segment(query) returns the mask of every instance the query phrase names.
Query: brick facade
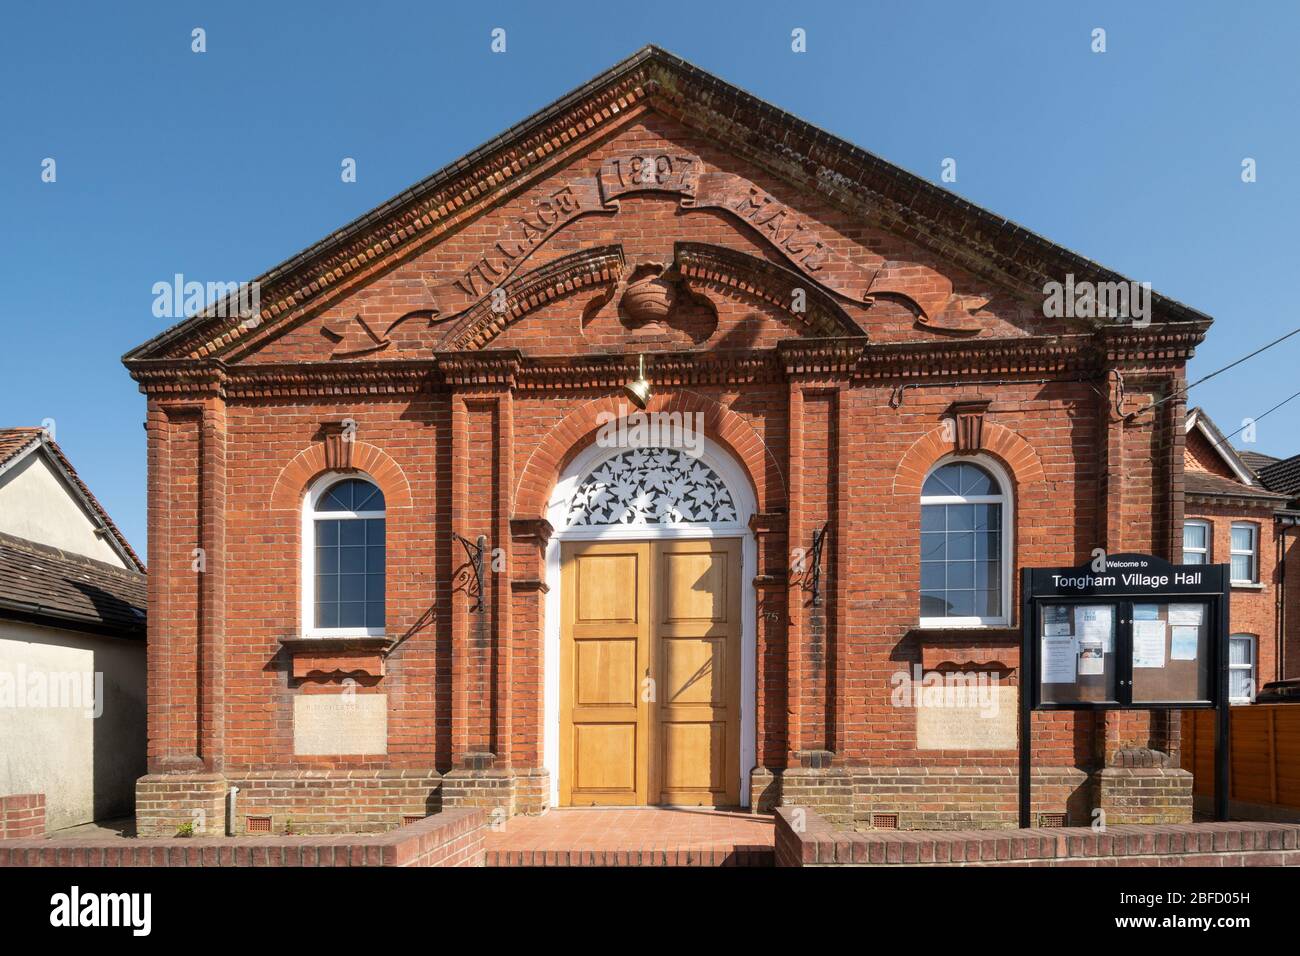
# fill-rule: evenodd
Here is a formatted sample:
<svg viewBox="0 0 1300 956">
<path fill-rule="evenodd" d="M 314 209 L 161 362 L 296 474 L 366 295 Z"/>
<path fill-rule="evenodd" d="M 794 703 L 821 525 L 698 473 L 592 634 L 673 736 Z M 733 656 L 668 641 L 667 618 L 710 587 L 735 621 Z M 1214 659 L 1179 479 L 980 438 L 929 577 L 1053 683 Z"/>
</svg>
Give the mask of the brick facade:
<svg viewBox="0 0 1300 956">
<path fill-rule="evenodd" d="M 162 835 L 195 803 L 212 810 L 220 780 L 240 786 L 240 816 L 257 810 L 313 828 L 394 826 L 412 808 L 475 807 L 536 814 L 551 803 L 546 727 L 547 501 L 562 470 L 595 439 L 599 413 L 628 407 L 621 390 L 645 354 L 654 412 L 699 412 L 707 435 L 746 475 L 758 508 L 749 528 L 757 548 L 754 765 L 749 775 L 755 809 L 798 802 L 857 825 L 887 808 L 906 826 L 1006 826 L 1014 809 L 1015 742 L 985 749 L 917 749 L 916 710 L 891 705 L 891 678 L 913 666 L 1019 680 L 1015 586 L 1005 627 L 919 628 L 919 489 L 928 469 L 950 453 L 978 453 L 1008 473 L 1014 507 L 1012 581 L 1021 565 L 1079 565 L 1098 547 L 1178 557 L 1183 517 L 1183 404 L 1174 395 L 1209 319 L 1157 296 L 1151 326 L 1042 317 L 1042 284 L 1071 273 L 1105 279 L 1094 267 L 960 202 L 651 48 L 424 184 L 377 225 L 364 219 L 265 282 L 260 322 L 194 318 L 126 357 L 148 400 L 150 620 L 149 776 L 141 781 L 142 816 Z M 386 496 L 386 635 L 314 653 L 302 636 L 303 501 L 314 480 L 332 472 L 368 475 Z M 1042 809 L 1085 816 L 1097 803 L 1093 778 L 1127 750 L 1176 751 L 1178 718 L 1036 714 L 1034 727 Z M 385 752 L 326 757 L 295 752 L 296 698 L 335 693 L 383 696 Z M 643 322 L 624 295 L 644 275 L 670 277 L 677 298 L 664 318 Z M 611 176 L 640 156 L 690 158 L 693 195 L 662 165 L 642 187 L 622 189 Z M 496 561 L 479 594 L 466 593 L 466 552 L 452 535 L 485 540 Z M 790 556 L 827 527 L 817 605 Z M 973 429 L 955 433 L 949 421 L 955 401 L 979 406 Z M 506 290 L 503 312 L 488 306 L 490 288 Z M 580 208 L 596 188 L 615 199 Z M 468 305 L 455 299 L 468 286 L 481 297 Z"/>
<path fill-rule="evenodd" d="M 1263 684 L 1300 674 L 1287 651 L 1295 616 L 1286 612 L 1300 606 L 1300 593 L 1294 573 L 1287 580 L 1283 570 L 1283 557 L 1293 570 L 1300 558 L 1294 533 L 1286 534 L 1274 516 L 1289 504 L 1287 495 L 1270 490 L 1240 458 L 1202 409 L 1190 412 L 1185 447 L 1185 469 L 1188 485 L 1185 510 L 1185 520 L 1203 522 L 1208 528 L 1208 563 L 1228 563 L 1231 555 L 1231 531 L 1234 523 L 1248 524 L 1256 528 L 1257 554 L 1256 582 L 1232 584 L 1230 614 L 1232 634 L 1253 636 L 1256 650 L 1254 689 L 1256 693 Z"/>
</svg>

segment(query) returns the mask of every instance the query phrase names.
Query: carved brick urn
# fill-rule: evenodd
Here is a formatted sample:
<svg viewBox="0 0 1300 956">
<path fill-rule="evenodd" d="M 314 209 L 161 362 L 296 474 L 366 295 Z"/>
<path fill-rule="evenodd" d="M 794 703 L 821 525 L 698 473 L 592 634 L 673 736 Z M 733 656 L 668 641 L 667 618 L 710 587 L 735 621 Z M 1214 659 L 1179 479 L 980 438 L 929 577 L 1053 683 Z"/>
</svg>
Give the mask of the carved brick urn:
<svg viewBox="0 0 1300 956">
<path fill-rule="evenodd" d="M 621 300 L 621 304 L 628 316 L 638 324 L 666 320 L 677 300 L 677 289 L 675 284 L 661 274 L 649 274 L 630 282 Z"/>
</svg>

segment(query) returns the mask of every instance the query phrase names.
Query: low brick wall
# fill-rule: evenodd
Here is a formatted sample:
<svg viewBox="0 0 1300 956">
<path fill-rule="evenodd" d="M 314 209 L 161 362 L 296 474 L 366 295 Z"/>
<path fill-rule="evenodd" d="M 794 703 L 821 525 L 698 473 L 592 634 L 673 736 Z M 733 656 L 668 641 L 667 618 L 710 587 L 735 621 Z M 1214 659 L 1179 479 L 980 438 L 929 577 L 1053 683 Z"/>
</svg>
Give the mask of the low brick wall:
<svg viewBox="0 0 1300 956">
<path fill-rule="evenodd" d="M 1015 828 L 1018 824 L 1019 781 L 1017 767 L 918 766 L 797 768 L 774 771 L 761 767 L 750 776 L 755 804 L 763 812 L 782 805 L 810 808 L 834 825 L 872 827 L 877 815 L 888 816 L 898 830 L 954 830 Z M 1033 772 L 1033 814 L 1064 814 L 1070 826 L 1090 825 L 1097 807 L 1104 809 L 1108 823 L 1184 823 L 1192 820 L 1191 776 L 1178 768 L 1110 768 L 1091 772 L 1075 767 L 1038 767 Z"/>
<path fill-rule="evenodd" d="M 368 835 L 234 837 L 228 838 L 108 838 L 77 840 L 16 839 L 0 842 L 0 866 L 79 866 L 307 867 L 328 866 L 439 867 L 483 865 L 486 818 L 482 810 L 467 808 L 447 811 L 387 833 Z"/>
<path fill-rule="evenodd" d="M 18 794 L 0 797 L 0 840 L 19 839 L 44 837 L 46 824 L 44 794 Z"/>
<path fill-rule="evenodd" d="M 899 829 L 932 830 L 999 828 L 1014 828 L 1018 822 L 1019 777 L 1016 768 L 988 767 L 905 767 L 857 769 L 853 781 L 853 824 L 870 828 L 874 814 L 894 814 Z M 1080 824 L 1089 822 L 1095 787 L 1088 772 L 1075 768 L 1043 768 L 1033 771 L 1033 812 L 1067 813 L 1069 821 Z M 791 799 L 789 804 L 810 806 Z"/>
<path fill-rule="evenodd" d="M 182 824 L 193 824 L 195 836 L 224 836 L 227 831 L 226 797 L 231 786 L 239 787 L 231 832 L 237 836 L 249 833 L 249 817 L 269 818 L 267 833 L 285 834 L 380 833 L 402 826 L 407 817 L 432 815 L 441 809 L 441 775 L 431 768 L 382 770 L 281 770 L 216 773 L 180 773 L 148 775 L 137 781 L 136 818 L 139 837 L 174 837 Z"/>
<path fill-rule="evenodd" d="M 1103 833 L 1086 828 L 1049 828 L 994 831 L 891 831 L 857 832 L 837 828 L 813 811 L 796 807 L 782 807 L 775 814 L 775 853 L 777 866 L 872 866 L 905 865 L 942 866 L 1265 866 L 1300 865 L 1300 825 L 1268 823 L 1227 823 L 1108 826 Z"/>
<path fill-rule="evenodd" d="M 271 832 L 284 833 L 291 826 L 296 834 L 339 833 L 379 833 L 401 826 L 406 816 L 426 816 L 441 810 L 441 775 L 434 769 L 357 771 L 265 771 L 227 774 L 227 784 L 239 787 L 233 831 L 237 836 L 247 832 L 247 817 L 271 817 Z"/>
</svg>

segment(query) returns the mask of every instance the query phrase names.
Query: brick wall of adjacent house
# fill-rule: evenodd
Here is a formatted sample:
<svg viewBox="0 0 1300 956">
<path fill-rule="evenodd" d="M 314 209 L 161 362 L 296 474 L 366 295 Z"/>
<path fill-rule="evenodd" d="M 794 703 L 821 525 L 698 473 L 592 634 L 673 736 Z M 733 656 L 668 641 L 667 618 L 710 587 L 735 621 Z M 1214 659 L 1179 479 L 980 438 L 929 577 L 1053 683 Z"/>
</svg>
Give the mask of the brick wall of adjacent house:
<svg viewBox="0 0 1300 956">
<path fill-rule="evenodd" d="M 1231 527 L 1234 522 L 1250 523 L 1257 528 L 1259 554 L 1258 587 L 1233 586 L 1230 607 L 1231 633 L 1255 636 L 1257 650 L 1256 691 L 1265 683 L 1300 674 L 1292 662 L 1297 660 L 1292 647 L 1300 647 L 1300 632 L 1295 629 L 1295 614 L 1286 612 L 1300 606 L 1300 572 L 1283 579 L 1278 550 L 1279 531 L 1274 522 L 1273 511 L 1282 502 L 1264 502 L 1254 505 L 1194 496 L 1186 503 L 1186 518 L 1204 520 L 1210 524 L 1210 563 L 1228 563 L 1230 559 Z M 1240 479 L 1196 428 L 1187 435 L 1185 468 L 1235 480 Z M 1287 542 L 1289 569 L 1295 569 L 1300 551 L 1295 550 L 1294 533 Z M 1287 634 L 1280 638 L 1279 613 L 1285 616 Z"/>
<path fill-rule="evenodd" d="M 575 372 L 569 380 L 532 386 L 486 375 L 438 390 L 417 381 L 404 391 L 290 383 L 264 389 L 195 384 L 190 393 L 158 390 L 149 399 L 150 527 L 150 797 L 168 775 L 221 774 L 225 782 L 252 781 L 241 798 L 276 818 L 386 825 L 434 792 L 479 801 L 487 769 L 516 779 L 543 766 L 542 572 L 539 543 L 517 534 L 512 519 L 540 519 L 556 475 L 593 437 L 597 411 L 619 409 L 618 386 L 604 374 Z M 1125 422 L 1113 414 L 1104 372 L 1087 381 L 978 383 L 951 376 L 942 386 L 895 391 L 899 380 L 865 381 L 810 365 L 746 384 L 659 384 L 653 408 L 701 411 L 708 432 L 748 472 L 759 508 L 774 529 L 761 535 L 759 573 L 780 580 L 793 547 L 807 547 L 822 522 L 831 523 L 824 605 L 810 609 L 801 591 L 768 590 L 758 629 L 757 762 L 777 788 L 785 769 L 842 770 L 863 786 L 811 773 L 805 781 L 851 818 L 869 804 L 887 803 L 919 822 L 1005 822 L 1014 749 L 917 751 L 914 711 L 890 706 L 891 678 L 943 643 L 948 667 L 989 670 L 1013 681 L 1019 664 L 1015 576 L 1009 628 L 978 632 L 918 632 L 919 484 L 926 470 L 952 449 L 941 419 L 955 400 L 988 399 L 984 449 L 1009 472 L 1013 484 L 1015 565 L 1077 565 L 1099 548 L 1174 556 L 1181 524 L 1182 404 L 1174 400 Z M 377 674 L 351 675 L 353 693 L 386 695 L 387 753 L 347 757 L 294 756 L 293 705 L 297 695 L 341 692 L 341 672 L 294 677 L 283 639 L 301 636 L 302 501 L 323 468 L 322 427 L 348 419 L 356 423 L 354 454 L 387 496 L 387 630 L 403 639 Z M 332 345 L 319 326 L 363 315 L 376 329 L 423 302 L 423 273 L 449 275 L 475 257 L 518 212 L 525 196 L 466 224 L 459 232 L 291 330 L 246 361 L 250 366 L 328 361 Z M 629 196 L 617 216 L 578 220 L 539 253 L 534 264 L 617 237 L 630 261 L 671 258 L 673 242 L 687 236 L 767 257 L 769 249 L 752 231 L 708 210 L 686 210 L 663 197 Z M 557 178 L 592 173 L 604 157 L 628 149 L 687 148 L 711 167 L 734 169 L 838 231 L 843 254 L 933 260 L 889 233 L 864 226 L 818 196 L 803 196 L 663 118 L 631 123 Z M 610 307 L 566 299 L 544 306 L 506 330 L 489 347 L 551 356 L 693 348 L 698 316 L 679 329 L 627 330 Z M 1127 748 L 1175 749 L 1178 728 L 1143 716 L 1035 715 L 1036 765 L 1058 777 L 1059 809 L 1085 810 L 1073 781 Z M 763 354 L 804 331 L 779 309 L 731 289 L 716 294 L 717 328 L 705 348 Z M 484 631 L 452 583 L 464 556 L 452 532 L 506 551 L 506 572 L 489 576 Z M 879 344 L 947 341 L 919 331 L 905 305 L 883 300 L 846 308 Z M 1138 411 L 1183 381 L 1178 362 L 1126 360 L 1125 411 Z M 988 305 L 987 335 L 1020 335 L 1030 304 L 997 293 Z M 415 788 L 376 794 L 366 775 L 413 772 Z M 881 781 L 887 770 L 921 779 L 911 804 Z M 158 833 L 185 815 L 158 805 Z M 537 809 L 545 778 L 531 776 L 528 806 Z M 1071 326 L 1038 318 L 1035 332 L 1069 331 Z M 518 784 L 500 800 L 519 810 Z M 943 266 L 961 284 L 975 281 L 959 269 Z M 977 781 L 999 780 L 991 795 Z"/>
<path fill-rule="evenodd" d="M 0 797 L 0 839 L 6 840 L 44 837 L 46 823 L 45 816 L 45 794 L 17 794 Z"/>
<path fill-rule="evenodd" d="M 1273 506 L 1247 507 L 1240 505 L 1214 503 L 1207 499 L 1194 499 L 1187 503 L 1186 518 L 1208 521 L 1211 529 L 1210 563 L 1228 563 L 1231 545 L 1231 527 L 1234 522 L 1250 523 L 1256 527 L 1258 540 L 1258 587 L 1233 585 L 1231 592 L 1230 607 L 1231 633 L 1255 636 L 1258 658 L 1256 672 L 1256 691 L 1266 682 L 1280 679 L 1278 660 L 1277 620 L 1279 586 L 1276 534 L 1273 518 Z"/>
</svg>

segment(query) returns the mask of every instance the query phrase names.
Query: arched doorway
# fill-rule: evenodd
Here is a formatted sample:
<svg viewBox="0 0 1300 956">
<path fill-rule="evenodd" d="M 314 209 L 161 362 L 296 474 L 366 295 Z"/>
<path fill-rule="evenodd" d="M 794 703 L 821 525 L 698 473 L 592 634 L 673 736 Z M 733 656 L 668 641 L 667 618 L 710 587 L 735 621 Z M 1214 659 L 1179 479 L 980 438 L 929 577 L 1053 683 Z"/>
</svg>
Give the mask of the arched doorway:
<svg viewBox="0 0 1300 956">
<path fill-rule="evenodd" d="M 544 761 L 550 773 L 552 805 L 749 805 L 749 774 L 755 758 L 755 542 L 748 523 L 756 508 L 752 487 L 742 467 L 716 443 L 704 438 L 695 456 L 677 448 L 589 447 L 563 471 L 548 502 L 547 517 L 555 531 L 546 547 Z"/>
</svg>

